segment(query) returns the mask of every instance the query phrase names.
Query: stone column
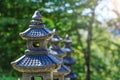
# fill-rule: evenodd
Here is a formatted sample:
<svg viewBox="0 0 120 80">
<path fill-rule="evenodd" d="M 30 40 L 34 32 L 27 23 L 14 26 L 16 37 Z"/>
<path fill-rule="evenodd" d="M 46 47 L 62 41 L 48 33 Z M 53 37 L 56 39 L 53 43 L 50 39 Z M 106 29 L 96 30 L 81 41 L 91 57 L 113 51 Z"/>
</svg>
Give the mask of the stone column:
<svg viewBox="0 0 120 80">
<path fill-rule="evenodd" d="M 21 80 L 31 80 L 31 76 L 27 75 L 28 74 L 23 73 L 23 79 Z"/>
<path fill-rule="evenodd" d="M 34 77 L 31 77 L 31 80 L 35 80 Z"/>
<path fill-rule="evenodd" d="M 43 76 L 43 80 L 53 80 L 53 72 L 49 72 L 44 75 Z"/>
<path fill-rule="evenodd" d="M 64 80 L 64 75 L 60 75 L 62 76 L 59 76 L 59 80 Z"/>
</svg>

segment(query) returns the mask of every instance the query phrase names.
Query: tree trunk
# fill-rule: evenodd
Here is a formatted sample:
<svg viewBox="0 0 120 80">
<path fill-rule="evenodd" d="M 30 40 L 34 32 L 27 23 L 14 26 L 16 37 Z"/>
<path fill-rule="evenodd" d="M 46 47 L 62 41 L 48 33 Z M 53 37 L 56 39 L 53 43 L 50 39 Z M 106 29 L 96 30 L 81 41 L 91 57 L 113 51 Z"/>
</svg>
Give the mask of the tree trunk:
<svg viewBox="0 0 120 80">
<path fill-rule="evenodd" d="M 94 19 L 95 15 L 94 10 L 93 10 L 91 19 L 92 19 L 90 22 L 90 26 L 88 28 L 88 34 L 87 39 L 86 43 L 87 41 L 87 46 L 85 54 L 85 61 L 86 75 L 86 80 L 90 80 L 90 59 L 91 49 L 92 35 L 92 29 L 95 18 Z"/>
</svg>

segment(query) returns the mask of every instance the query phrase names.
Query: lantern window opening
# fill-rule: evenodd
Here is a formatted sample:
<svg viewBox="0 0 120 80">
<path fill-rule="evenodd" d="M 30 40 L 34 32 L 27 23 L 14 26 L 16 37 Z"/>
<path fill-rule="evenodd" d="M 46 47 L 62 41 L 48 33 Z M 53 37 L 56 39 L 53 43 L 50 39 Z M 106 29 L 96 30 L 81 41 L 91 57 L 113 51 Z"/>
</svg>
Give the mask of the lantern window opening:
<svg viewBox="0 0 120 80">
<path fill-rule="evenodd" d="M 37 48 L 41 46 L 40 43 L 41 42 L 33 42 L 33 47 Z"/>
</svg>

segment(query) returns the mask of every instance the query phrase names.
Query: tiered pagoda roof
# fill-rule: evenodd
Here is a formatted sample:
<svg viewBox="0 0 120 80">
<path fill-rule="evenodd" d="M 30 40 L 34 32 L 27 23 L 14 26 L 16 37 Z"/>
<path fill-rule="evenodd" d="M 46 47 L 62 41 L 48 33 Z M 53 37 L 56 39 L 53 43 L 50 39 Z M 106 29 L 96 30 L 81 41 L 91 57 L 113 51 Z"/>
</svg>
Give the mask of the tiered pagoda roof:
<svg viewBox="0 0 120 80">
<path fill-rule="evenodd" d="M 20 32 L 20 36 L 24 39 L 32 39 L 33 40 L 38 39 L 42 39 L 46 37 L 46 38 L 49 37 L 55 33 L 49 30 L 49 29 L 45 27 L 44 23 L 43 23 L 41 14 L 37 11 L 35 11 L 34 15 L 32 17 L 31 24 L 30 24 L 28 29 L 21 33 Z"/>
<path fill-rule="evenodd" d="M 70 78 L 70 80 L 76 80 L 77 76 L 73 71 L 71 67 L 72 65 L 76 63 L 76 61 L 71 57 L 71 53 L 73 53 L 73 48 L 71 47 L 72 39 L 71 41 L 68 34 L 67 34 L 64 40 L 65 45 L 63 49 L 67 52 L 67 55 L 64 57 L 63 62 L 66 66 L 70 67 L 71 71 L 68 75 L 65 76 L 65 78 Z"/>
<path fill-rule="evenodd" d="M 50 49 L 50 53 L 54 55 L 59 58 L 63 58 L 65 55 L 66 57 L 66 55 L 65 51 L 60 48 L 59 43 L 59 42 L 63 40 L 62 39 L 59 35 L 58 37 L 56 30 L 55 32 L 55 28 L 54 30 L 55 34 L 54 35 L 50 40 L 51 44 Z"/>
<path fill-rule="evenodd" d="M 66 52 L 60 48 L 59 43 L 62 39 L 60 36 L 58 36 L 56 31 L 54 29 L 55 33 L 55 36 L 54 34 L 53 38 L 50 39 L 51 44 L 50 49 L 50 53 L 54 55 L 59 59 L 60 59 L 61 63 L 63 62 L 63 57 L 67 56 L 66 55 Z M 63 64 L 62 64 L 60 68 L 61 69 L 56 70 L 54 73 L 54 75 L 61 75 L 59 74 L 65 75 L 69 73 L 70 71 L 70 69 Z"/>
<path fill-rule="evenodd" d="M 63 63 L 66 65 L 70 66 L 76 63 L 75 59 L 74 59 L 69 56 L 65 56 L 63 60 Z"/>
<path fill-rule="evenodd" d="M 22 56 L 22 57 L 11 63 L 14 69 L 15 69 L 21 72 L 44 72 L 54 70 L 60 67 L 61 63 L 58 59 L 51 54 L 49 54 L 48 50 L 44 47 L 40 48 L 42 47 L 38 48 L 41 45 L 39 44 L 35 44 L 39 46 L 35 47 L 36 48 L 38 49 L 27 49 L 25 52 L 25 53 L 29 53 Z M 31 43 L 35 41 L 38 41 L 40 43 L 42 41 L 47 41 L 47 39 L 51 38 L 52 35 L 53 37 L 54 32 L 51 31 L 47 28 L 45 26 L 42 20 L 42 17 L 38 11 L 35 11 L 34 15 L 33 15 L 31 23 L 28 29 L 25 31 L 21 33 L 20 34 L 22 38 L 27 40 L 27 41 Z M 43 45 L 47 45 L 44 43 L 43 42 L 41 46 Z M 28 43 L 27 46 L 32 45 Z M 34 45 L 32 44 L 33 45 L 32 48 L 34 48 Z M 31 46 L 29 47 L 31 48 Z"/>
<path fill-rule="evenodd" d="M 71 55 L 70 57 L 71 53 L 73 53 L 73 48 L 71 47 L 72 39 L 71 41 L 68 34 L 67 34 L 64 40 L 63 40 L 65 44 L 64 48 L 62 49 L 67 52 L 67 56 L 64 57 L 63 62 L 65 65 L 70 65 L 68 66 L 75 64 L 76 62 L 72 57 L 71 59 Z"/>
</svg>

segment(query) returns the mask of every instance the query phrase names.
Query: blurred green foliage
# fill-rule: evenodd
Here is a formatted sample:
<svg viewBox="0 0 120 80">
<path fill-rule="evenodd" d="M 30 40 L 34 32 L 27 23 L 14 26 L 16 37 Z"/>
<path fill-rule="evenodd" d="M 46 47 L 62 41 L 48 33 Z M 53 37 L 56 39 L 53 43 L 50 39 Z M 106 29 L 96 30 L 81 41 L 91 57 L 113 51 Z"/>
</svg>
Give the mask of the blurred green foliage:
<svg viewBox="0 0 120 80">
<path fill-rule="evenodd" d="M 74 52 L 73 57 L 77 60 L 77 64 L 73 66 L 74 70 L 78 77 L 78 80 L 85 80 L 85 70 L 86 72 L 84 54 L 85 53 L 87 44 L 86 45 L 86 40 L 88 29 L 88 27 L 92 26 L 93 29 L 91 51 L 90 65 L 91 69 L 91 80 L 119 80 L 120 78 L 120 59 L 119 61 L 120 54 L 119 56 L 120 48 L 119 50 L 120 44 L 120 38 L 115 38 L 112 33 L 111 33 L 105 28 L 100 26 L 102 26 L 102 25 L 89 15 L 83 15 L 83 10 L 88 9 L 94 10 L 96 6 L 97 0 L 14 0 L 1 0 L 0 3 L 0 8 L 1 6 L 0 13 L 0 40 L 1 38 L 0 45 L 0 80 L 16 80 L 16 78 L 20 77 L 21 73 L 14 71 L 10 64 L 11 61 L 13 61 L 19 57 L 24 54 L 24 50 L 26 49 L 26 41 L 22 40 L 19 35 L 19 33 L 27 29 L 32 16 L 35 10 L 39 10 L 43 17 L 43 19 L 47 27 L 52 30 L 52 29 L 56 28 L 58 32 L 61 37 L 64 37 L 66 33 L 68 33 L 73 41 Z M 94 19 L 93 23 L 91 20 Z"/>
</svg>

